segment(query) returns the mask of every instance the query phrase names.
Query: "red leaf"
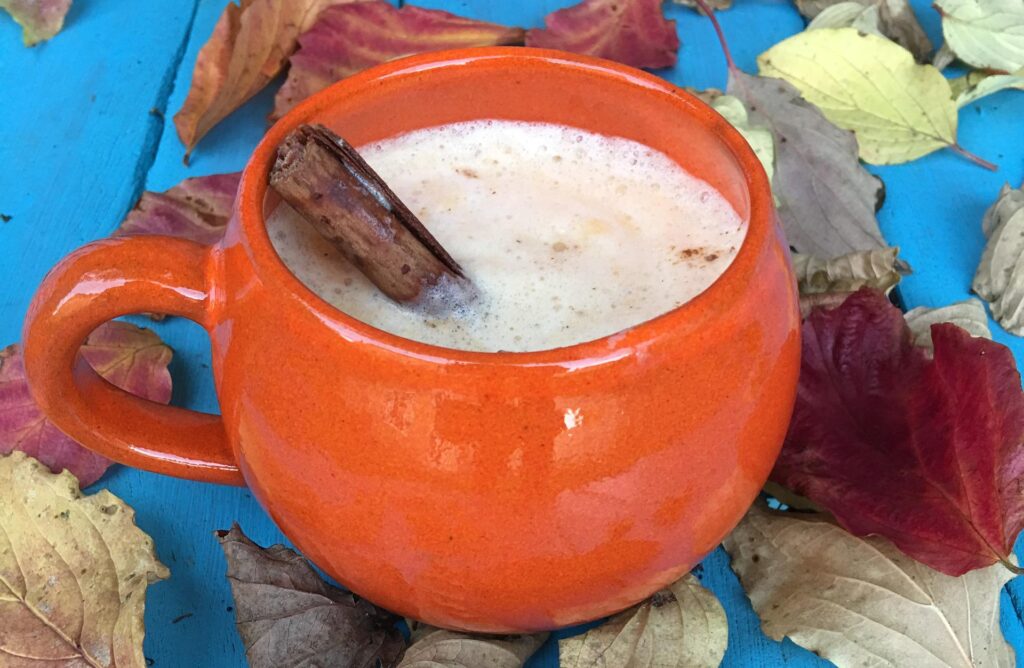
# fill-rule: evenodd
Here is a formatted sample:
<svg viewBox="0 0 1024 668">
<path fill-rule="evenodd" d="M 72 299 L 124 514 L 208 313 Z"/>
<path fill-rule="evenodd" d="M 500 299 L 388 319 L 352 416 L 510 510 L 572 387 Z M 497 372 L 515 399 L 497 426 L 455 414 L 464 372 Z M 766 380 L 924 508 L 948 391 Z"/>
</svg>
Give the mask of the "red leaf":
<svg viewBox="0 0 1024 668">
<path fill-rule="evenodd" d="M 241 173 L 229 173 L 187 179 L 164 193 L 145 192 L 115 233 L 116 236 L 127 235 L 160 234 L 190 239 L 207 245 L 216 243 L 221 237 L 232 211 L 233 204 Z"/>
<path fill-rule="evenodd" d="M 558 49 L 611 59 L 636 67 L 647 68 L 671 67 L 675 65 L 680 44 L 674 21 L 664 19 L 661 0 L 585 0 L 578 4 L 549 14 L 545 20 L 546 29 L 533 29 L 527 32 L 526 46 Z"/>
<path fill-rule="evenodd" d="M 12 345 L 0 352 L 0 454 L 8 454 L 14 450 L 20 450 L 36 458 L 56 473 L 65 468 L 79 479 L 83 488 L 99 479 L 111 463 L 108 459 L 84 448 L 66 436 L 44 417 L 29 393 L 21 351 L 19 345 Z M 143 397 L 166 404 L 171 399 L 171 380 L 168 367 L 172 354 L 171 349 L 162 343 L 155 333 L 124 322 L 115 321 L 104 324 L 90 335 L 81 349 L 84 358 L 98 373 L 116 386 Z"/>
<path fill-rule="evenodd" d="M 193 72 L 190 90 L 182 107 L 173 118 L 179 137 L 186 148 L 186 159 L 198 142 L 210 129 L 267 85 L 283 68 L 289 55 L 296 49 L 298 36 L 310 27 L 326 6 L 354 0 L 241 0 L 241 6 L 229 3 L 216 24 L 212 35 L 199 51 Z"/>
<path fill-rule="evenodd" d="M 908 555 L 944 573 L 956 575 L 1000 561 L 1008 563 L 1015 538 L 1024 525 L 1024 447 L 1024 395 L 1011 353 L 1002 345 L 970 335 L 953 324 L 933 325 L 934 360 L 913 344 L 901 313 L 882 294 L 865 289 L 855 293 L 834 310 L 817 309 L 804 321 L 802 366 L 793 421 L 771 479 L 827 508 L 846 529 L 857 535 L 879 534 L 889 539 Z"/>
<path fill-rule="evenodd" d="M 300 49 L 291 57 L 288 77 L 276 97 L 272 118 L 278 118 L 303 99 L 339 80 L 371 66 L 411 54 L 454 48 L 503 45 L 522 45 L 525 34 L 524 30 L 461 17 L 442 11 L 409 6 L 399 9 L 386 2 L 375 0 L 331 7 L 323 11 L 313 26 L 299 38 Z"/>
</svg>

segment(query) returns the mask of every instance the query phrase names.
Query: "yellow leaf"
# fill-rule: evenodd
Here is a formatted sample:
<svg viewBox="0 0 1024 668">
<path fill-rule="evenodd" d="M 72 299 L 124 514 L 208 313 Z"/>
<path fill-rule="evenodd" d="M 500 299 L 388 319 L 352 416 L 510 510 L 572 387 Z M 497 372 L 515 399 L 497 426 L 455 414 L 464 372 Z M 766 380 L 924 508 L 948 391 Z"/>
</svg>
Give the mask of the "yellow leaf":
<svg viewBox="0 0 1024 668">
<path fill-rule="evenodd" d="M 19 452 L 0 458 L 0 637 L 4 651 L 8 656 L 31 657 L 40 665 L 116 668 L 142 668 L 146 665 L 142 650 L 145 592 L 149 583 L 169 576 L 168 569 L 155 558 L 152 540 L 134 524 L 134 510 L 105 490 L 83 498 L 76 479 L 69 473 L 53 474 L 39 462 Z"/>
<path fill-rule="evenodd" d="M 774 174 L 774 141 L 771 131 L 763 127 L 751 126 L 747 110 L 742 102 L 732 95 L 724 94 L 716 97 L 710 102 L 711 106 L 731 124 L 745 138 L 764 168 L 769 181 L 772 182 Z"/>
<path fill-rule="evenodd" d="M 956 147 L 957 112 L 948 82 L 934 66 L 916 64 L 910 52 L 887 39 L 848 28 L 805 31 L 776 45 L 758 57 L 761 75 L 786 79 L 797 88 L 805 99 L 815 105 L 837 126 L 853 131 L 856 135 L 862 160 L 875 164 L 891 164 L 909 161 L 947 146 Z"/>
<path fill-rule="evenodd" d="M 952 92 L 955 97 L 957 107 L 961 108 L 986 96 L 1007 89 L 1024 89 L 1024 68 L 1012 74 L 1004 74 L 992 75 L 982 71 L 973 71 L 966 75 L 949 80 Z"/>
<path fill-rule="evenodd" d="M 943 34 L 950 49 L 962 60 L 978 68 L 985 68 L 1008 72 L 1024 68 L 1024 3 L 1020 0 L 936 0 L 935 7 L 942 15 Z"/>
</svg>

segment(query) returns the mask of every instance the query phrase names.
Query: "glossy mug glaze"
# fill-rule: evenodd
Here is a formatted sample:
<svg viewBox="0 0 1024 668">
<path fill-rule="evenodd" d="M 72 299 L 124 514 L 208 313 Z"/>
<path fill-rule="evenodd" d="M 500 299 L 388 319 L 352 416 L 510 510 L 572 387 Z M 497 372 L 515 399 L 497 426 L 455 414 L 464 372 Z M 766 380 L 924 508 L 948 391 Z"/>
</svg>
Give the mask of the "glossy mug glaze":
<svg viewBox="0 0 1024 668">
<path fill-rule="evenodd" d="M 689 570 L 735 526 L 765 481 L 779 450 L 792 409 L 799 363 L 799 320 L 793 276 L 763 169 L 741 136 L 707 105 L 652 75 L 602 60 L 545 50 L 495 48 L 438 52 L 391 62 L 344 80 L 302 103 L 272 127 L 245 167 L 232 219 L 222 242 L 213 248 L 160 236 L 97 241 L 69 255 L 48 275 L 33 302 L 24 331 L 26 366 L 33 394 L 53 422 L 87 447 L 131 466 L 185 478 L 249 486 L 278 525 L 303 553 L 350 589 L 383 607 L 439 626 L 476 631 L 513 632 L 554 628 L 600 617 L 641 600 Z M 263 225 L 269 168 L 280 140 L 299 123 L 322 122 L 357 145 L 424 127 L 484 117 L 557 123 L 639 141 L 662 151 L 721 192 L 750 225 L 734 264 L 702 295 L 664 315 L 609 337 L 558 349 L 518 354 L 456 351 L 398 338 L 348 317 L 322 301 L 290 274 L 273 250 Z M 223 418 L 151 403 L 111 387 L 75 356 L 80 343 L 100 323 L 120 315 L 148 310 L 184 316 L 202 325 L 212 338 L 213 367 Z"/>
</svg>

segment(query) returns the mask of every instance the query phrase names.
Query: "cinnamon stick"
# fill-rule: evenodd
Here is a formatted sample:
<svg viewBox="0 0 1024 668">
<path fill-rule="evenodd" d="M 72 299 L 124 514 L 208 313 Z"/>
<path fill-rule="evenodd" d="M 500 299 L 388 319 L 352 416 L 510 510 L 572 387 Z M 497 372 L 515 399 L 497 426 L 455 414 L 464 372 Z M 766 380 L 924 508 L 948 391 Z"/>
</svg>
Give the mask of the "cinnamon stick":
<svg viewBox="0 0 1024 668">
<path fill-rule="evenodd" d="M 385 294 L 396 302 L 414 304 L 423 301 L 426 292 L 448 281 L 464 295 L 469 284 L 460 266 L 351 145 L 322 125 L 302 125 L 289 134 L 278 148 L 277 158 L 270 172 L 270 186 Z"/>
</svg>

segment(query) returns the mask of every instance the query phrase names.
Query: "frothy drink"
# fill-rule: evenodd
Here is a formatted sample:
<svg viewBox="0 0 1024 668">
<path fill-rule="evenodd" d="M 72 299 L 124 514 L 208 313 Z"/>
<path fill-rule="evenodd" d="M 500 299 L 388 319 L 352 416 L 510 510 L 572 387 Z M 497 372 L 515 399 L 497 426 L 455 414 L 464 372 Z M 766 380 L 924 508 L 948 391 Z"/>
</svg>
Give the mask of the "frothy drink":
<svg viewBox="0 0 1024 668">
<path fill-rule="evenodd" d="M 282 203 L 266 222 L 270 237 L 281 259 L 299 279 L 325 300 L 355 318 L 399 336 L 451 348 L 482 351 L 526 351 L 556 348 L 610 335 L 671 310 L 705 290 L 732 262 L 746 233 L 746 224 L 717 191 L 681 168 L 666 155 L 631 140 L 603 136 L 560 125 L 488 120 L 423 129 L 359 148 L 362 155 L 455 258 L 480 292 L 469 307 L 439 317 L 390 301 L 288 205 Z"/>
</svg>

